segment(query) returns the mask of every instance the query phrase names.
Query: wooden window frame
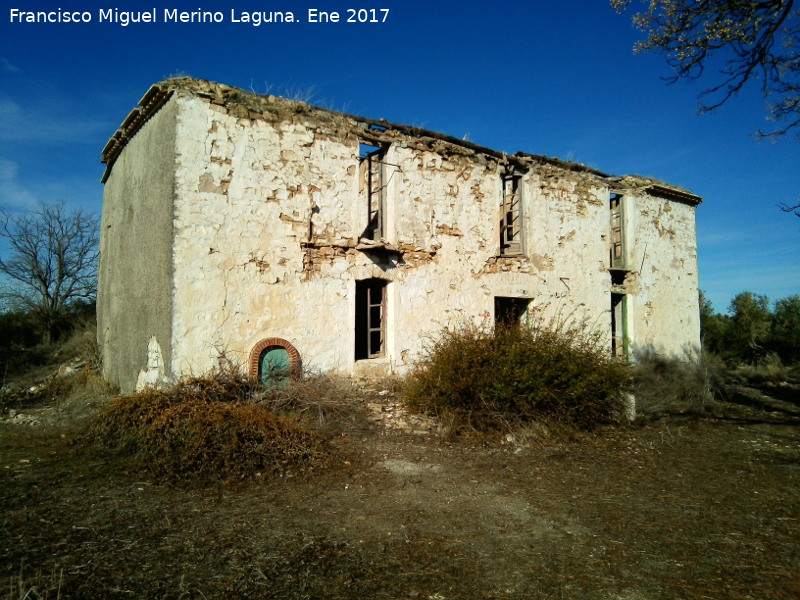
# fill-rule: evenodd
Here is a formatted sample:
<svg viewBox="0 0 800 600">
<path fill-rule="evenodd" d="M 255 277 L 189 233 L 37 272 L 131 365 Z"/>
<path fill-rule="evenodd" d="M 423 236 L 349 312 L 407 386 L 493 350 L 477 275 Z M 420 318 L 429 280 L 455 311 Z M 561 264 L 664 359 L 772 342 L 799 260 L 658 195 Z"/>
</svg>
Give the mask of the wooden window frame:
<svg viewBox="0 0 800 600">
<path fill-rule="evenodd" d="M 617 270 L 627 270 L 628 267 L 626 258 L 627 246 L 625 232 L 625 224 L 624 195 L 617 193 L 611 193 L 609 202 L 610 214 L 610 268 Z"/>
<path fill-rule="evenodd" d="M 627 294 L 611 292 L 611 350 L 613 356 L 621 358 L 628 358 L 630 349 L 627 324 L 628 298 Z"/>
<path fill-rule="evenodd" d="M 387 148 L 382 145 L 361 142 L 359 146 L 359 196 L 365 204 L 367 215 L 367 225 L 361 237 L 374 241 L 378 241 L 385 237 L 386 223 L 385 211 L 386 197 L 386 177 L 385 160 Z"/>
<path fill-rule="evenodd" d="M 355 342 L 355 360 L 380 358 L 386 355 L 387 290 L 389 281 L 373 278 L 369 279 L 356 281 Z"/>
<path fill-rule="evenodd" d="M 523 222 L 522 199 L 522 179 L 521 175 L 511 173 L 502 176 L 501 182 L 500 231 L 500 256 L 517 256 L 523 254 Z"/>
</svg>

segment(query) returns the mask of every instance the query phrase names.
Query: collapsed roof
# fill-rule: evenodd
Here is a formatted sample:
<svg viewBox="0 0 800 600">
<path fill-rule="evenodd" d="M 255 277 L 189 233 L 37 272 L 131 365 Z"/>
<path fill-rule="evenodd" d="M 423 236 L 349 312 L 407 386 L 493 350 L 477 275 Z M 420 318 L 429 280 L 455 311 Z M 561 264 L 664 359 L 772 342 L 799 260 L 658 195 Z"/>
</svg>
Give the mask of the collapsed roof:
<svg viewBox="0 0 800 600">
<path fill-rule="evenodd" d="M 310 105 L 304 102 L 270 95 L 263 95 L 226 85 L 195 78 L 182 77 L 168 79 L 152 85 L 107 143 L 101 154 L 101 162 L 107 166 L 101 180 L 104 184 L 110 175 L 115 162 L 127 143 L 149 119 L 176 94 L 191 95 L 223 108 L 236 118 L 274 122 L 302 116 L 306 120 L 315 120 L 345 135 L 353 135 L 377 142 L 391 142 L 400 138 L 417 141 L 436 151 L 474 155 L 478 160 L 485 161 L 488 157 L 526 171 L 535 165 L 547 164 L 566 170 L 586 173 L 605 181 L 609 187 L 620 190 L 631 189 L 691 204 L 699 204 L 703 199 L 689 191 L 651 178 L 636 176 L 612 176 L 581 164 L 541 155 L 518 152 L 512 155 L 444 134 L 420 128 L 357 116 Z"/>
</svg>

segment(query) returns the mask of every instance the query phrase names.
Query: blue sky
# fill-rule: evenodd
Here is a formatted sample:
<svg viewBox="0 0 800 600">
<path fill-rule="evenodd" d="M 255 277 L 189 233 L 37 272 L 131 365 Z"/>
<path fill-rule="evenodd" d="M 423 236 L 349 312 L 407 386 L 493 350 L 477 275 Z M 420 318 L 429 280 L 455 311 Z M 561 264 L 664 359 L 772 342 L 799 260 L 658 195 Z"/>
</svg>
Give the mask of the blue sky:
<svg viewBox="0 0 800 600">
<path fill-rule="evenodd" d="M 502 151 L 522 151 L 576 161 L 615 175 L 634 174 L 652 177 L 689 189 L 705 199 L 697 213 L 701 287 L 721 312 L 737 292 L 749 290 L 775 299 L 800 292 L 800 219 L 780 212 L 776 205 L 795 202 L 800 196 L 800 141 L 787 137 L 776 143 L 756 141 L 752 133 L 765 126 L 765 102 L 755 89 L 746 90 L 713 114 L 697 115 L 697 94 L 713 81 L 663 83 L 670 72 L 660 54 L 633 55 L 632 46 L 640 35 L 630 24 L 630 15 L 614 15 L 605 0 L 565 0 L 561 2 L 436 2 L 363 0 L 351 3 L 329 0 L 312 3 L 289 0 L 228 4 L 157 0 L 143 4 L 93 4 L 63 0 L 59 2 L 23 2 L 0 11 L 0 206 L 22 211 L 40 201 L 61 199 L 99 214 L 102 201 L 100 153 L 107 140 L 152 83 L 176 74 L 196 76 L 264 93 L 312 95 L 310 102 L 330 108 L 432 129 Z M 266 23 L 259 26 L 232 22 L 231 12 L 291 11 L 304 21 L 309 6 L 347 16 L 347 8 L 390 8 L 386 23 Z M 98 22 L 98 9 L 155 10 L 161 22 L 165 9 L 220 11 L 223 23 L 150 23 L 123 25 Z M 92 23 L 10 23 L 10 9 L 90 11 Z"/>
</svg>

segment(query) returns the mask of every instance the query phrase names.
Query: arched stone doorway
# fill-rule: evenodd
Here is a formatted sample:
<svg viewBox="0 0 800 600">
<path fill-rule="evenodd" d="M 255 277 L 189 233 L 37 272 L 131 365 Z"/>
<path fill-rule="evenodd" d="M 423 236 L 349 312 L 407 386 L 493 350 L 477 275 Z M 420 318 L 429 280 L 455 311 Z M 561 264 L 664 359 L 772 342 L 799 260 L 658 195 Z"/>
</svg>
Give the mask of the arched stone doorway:
<svg viewBox="0 0 800 600">
<path fill-rule="evenodd" d="M 298 377 L 301 372 L 301 363 L 299 353 L 291 343 L 281 338 L 266 338 L 257 343 L 251 351 L 249 361 L 249 375 L 260 380 L 266 386 L 272 385 L 283 382 L 288 378 Z"/>
</svg>

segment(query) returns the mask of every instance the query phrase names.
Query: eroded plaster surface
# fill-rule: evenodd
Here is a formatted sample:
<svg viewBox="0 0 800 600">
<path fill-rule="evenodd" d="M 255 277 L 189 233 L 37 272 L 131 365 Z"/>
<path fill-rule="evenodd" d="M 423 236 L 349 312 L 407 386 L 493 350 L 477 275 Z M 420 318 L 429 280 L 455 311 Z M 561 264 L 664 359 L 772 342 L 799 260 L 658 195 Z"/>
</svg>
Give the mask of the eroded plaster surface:
<svg viewBox="0 0 800 600">
<path fill-rule="evenodd" d="M 114 164 L 114 170 L 105 182 L 102 218 L 97 307 L 98 319 L 98 341 L 104 357 L 103 366 L 104 376 L 128 392 L 135 386 L 139 370 L 147 365 L 149 340 L 154 337 L 167 343 L 163 349 L 163 358 L 168 364 L 171 359 L 173 293 L 173 217 L 177 105 L 169 103 L 151 117 L 129 142 Z"/>
<path fill-rule="evenodd" d="M 158 261 L 130 249 L 136 237 L 105 229 L 105 247 L 114 248 L 100 268 L 107 289 L 121 289 L 117 273 L 137 271 L 137 280 L 152 282 L 146 293 L 157 298 L 147 318 L 134 316 L 144 308 L 130 298 L 110 298 L 102 305 L 106 360 L 116 365 L 106 373 L 125 387 L 125 372 L 138 373 L 148 362 L 148 340 L 157 335 L 165 378 L 206 372 L 224 359 L 244 364 L 258 341 L 275 336 L 289 341 L 299 352 L 306 367 L 323 371 L 378 374 L 409 369 L 432 333 L 460 323 L 493 323 L 496 297 L 529 299 L 527 320 L 583 319 L 611 335 L 611 293 L 626 295 L 626 330 L 632 348 L 685 356 L 697 352 L 699 340 L 694 212 L 699 198 L 681 190 L 637 178 L 613 178 L 581 166 L 531 155 L 509 156 L 437 134 L 352 117 L 277 98 L 259 96 L 197 80 L 170 80 L 149 94 L 163 102 L 156 114 L 110 148 L 104 219 L 116 223 L 128 205 L 156 204 L 159 228 Z M 382 356 L 356 361 L 356 282 L 372 278 L 386 281 Z M 383 147 L 383 229 L 380 239 L 367 239 L 368 213 L 359 144 Z M 501 254 L 499 227 L 503 176 L 520 177 L 522 252 L 510 257 Z M 627 271 L 611 280 L 609 194 L 624 194 Z M 172 148 L 162 186 L 130 190 L 130 183 L 151 166 L 152 159 L 143 149 Z M 139 320 L 144 330 L 134 336 L 126 316 Z"/>
</svg>

